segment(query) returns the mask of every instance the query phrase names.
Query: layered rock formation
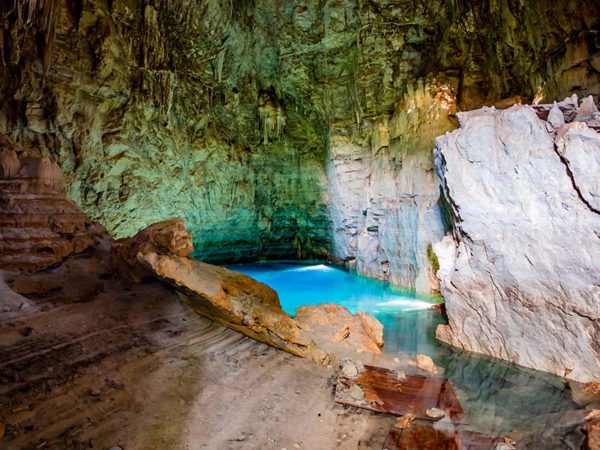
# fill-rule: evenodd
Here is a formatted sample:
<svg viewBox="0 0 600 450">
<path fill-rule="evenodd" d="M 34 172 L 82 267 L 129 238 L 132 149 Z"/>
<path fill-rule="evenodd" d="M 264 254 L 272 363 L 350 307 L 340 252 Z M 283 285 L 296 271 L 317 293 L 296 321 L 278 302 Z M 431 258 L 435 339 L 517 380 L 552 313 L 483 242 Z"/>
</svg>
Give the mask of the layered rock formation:
<svg viewBox="0 0 600 450">
<path fill-rule="evenodd" d="M 329 304 L 300 307 L 294 319 L 282 310 L 277 293 L 269 287 L 243 274 L 198 261 L 187 256 L 193 249 L 191 236 L 185 229 L 183 219 L 172 219 L 152 225 L 130 238 L 115 242 L 114 264 L 122 275 L 134 281 L 139 281 L 147 275 L 152 275 L 175 287 L 192 308 L 199 314 L 260 341 L 298 356 L 309 358 L 318 363 L 326 363 L 332 360 L 364 352 L 379 354 L 383 345 L 383 326 L 371 315 L 364 313 L 353 315 L 343 306 Z"/>
<path fill-rule="evenodd" d="M 440 263 L 439 275 L 450 325 L 438 328 L 438 338 L 465 349 L 498 357 L 520 364 L 582 381 L 600 378 L 600 267 L 596 256 L 600 254 L 600 222 L 598 172 L 600 165 L 600 134 L 587 126 L 596 124 L 597 113 L 591 99 L 586 98 L 578 112 L 575 98 L 550 107 L 514 106 L 504 111 L 485 109 L 459 114 L 461 128 L 436 140 L 437 169 L 452 213 L 455 240 L 448 238 L 435 247 Z"/>
<path fill-rule="evenodd" d="M 84 212 L 73 203 L 65 198 L 61 172 L 57 164 L 45 157 L 17 157 L 15 150 L 4 150 L 0 155 L 0 269 L 11 273 L 3 276 L 8 285 L 0 287 L 2 300 L 1 305 L 4 310 L 17 312 L 32 305 L 22 297 L 17 297 L 15 293 L 33 297 L 43 295 L 48 299 L 59 298 L 65 301 L 87 300 L 102 288 L 102 278 L 110 273 L 110 237 L 102 226 L 90 220 Z M 7 290 L 9 285 L 12 291 Z"/>
<path fill-rule="evenodd" d="M 438 193 L 430 155 L 431 137 L 451 127 L 443 115 L 452 112 L 420 98 L 448 92 L 460 108 L 471 108 L 519 95 L 531 99 L 538 91 L 551 99 L 575 89 L 581 94 L 600 94 L 598 19 L 596 1 L 505 0 L 474 3 L 458 1 L 398 2 L 388 0 L 307 2 L 280 1 L 194 2 L 135 0 L 49 2 L 28 0 L 1 3 L 2 26 L 0 77 L 0 132 L 25 148 L 56 158 L 66 173 L 69 196 L 118 237 L 130 235 L 149 224 L 172 216 L 185 216 L 201 258 L 211 261 L 261 258 L 322 257 L 330 253 L 343 260 L 355 259 L 358 271 L 426 291 L 430 265 L 423 251 L 444 230 L 436 206 Z M 349 187 L 347 177 L 354 170 L 366 175 Z"/>
</svg>

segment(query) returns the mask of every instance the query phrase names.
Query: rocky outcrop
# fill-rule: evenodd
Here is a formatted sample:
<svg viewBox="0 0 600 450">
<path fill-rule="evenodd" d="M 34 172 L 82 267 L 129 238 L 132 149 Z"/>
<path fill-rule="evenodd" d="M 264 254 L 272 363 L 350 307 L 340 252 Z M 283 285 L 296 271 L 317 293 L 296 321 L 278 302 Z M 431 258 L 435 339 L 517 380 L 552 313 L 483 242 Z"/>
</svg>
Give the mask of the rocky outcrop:
<svg viewBox="0 0 600 450">
<path fill-rule="evenodd" d="M 0 164 L 3 168 L 0 182 L 0 269 L 10 271 L 22 271 L 31 273 L 59 265 L 69 256 L 83 253 L 87 250 L 97 246 L 108 237 L 106 230 L 98 224 L 91 221 L 84 212 L 73 203 L 64 197 L 62 175 L 58 166 L 47 158 L 24 157 L 18 158 L 15 151 L 4 151 L 0 155 Z"/>
<path fill-rule="evenodd" d="M 122 277 L 137 282 L 153 277 L 153 272 L 138 262 L 138 254 L 152 252 L 184 257 L 193 252 L 193 245 L 189 232 L 185 229 L 185 220 L 177 218 L 163 221 L 152 225 L 142 230 L 132 237 L 115 241 L 112 246 L 112 264 Z"/>
<path fill-rule="evenodd" d="M 383 326 L 371 315 L 364 313 L 353 315 L 345 308 L 330 304 L 299 308 L 296 319 L 290 316 L 282 310 L 277 293 L 269 287 L 243 274 L 198 261 L 187 256 L 192 250 L 192 237 L 185 229 L 183 219 L 174 219 L 152 225 L 132 238 L 119 240 L 115 245 L 115 264 L 126 276 L 137 281 L 149 273 L 175 287 L 197 313 L 260 341 L 298 356 L 305 357 L 320 363 L 362 352 L 379 354 L 383 345 Z M 143 266 L 145 272 L 135 266 L 133 255 L 139 265 Z"/>
<path fill-rule="evenodd" d="M 311 335 L 320 347 L 333 354 L 340 353 L 340 346 L 347 352 L 367 352 L 379 354 L 384 344 L 383 337 L 383 325 L 370 314 L 359 311 L 354 315 L 343 306 L 333 303 L 324 303 L 315 305 L 303 306 L 296 309 L 295 320 L 304 327 L 307 325 Z"/>
<path fill-rule="evenodd" d="M 90 299 L 102 289 L 102 278 L 108 276 L 110 271 L 110 237 L 102 226 L 94 222 L 79 208 L 65 197 L 61 171 L 56 163 L 45 157 L 38 158 L 29 156 L 19 158 L 14 150 L 4 150 L 0 155 L 1 174 L 0 179 L 0 270 L 6 271 L 4 278 L 11 291 L 6 290 L 1 294 L 5 308 L 8 301 L 12 306 L 8 309 L 14 309 L 15 303 L 28 306 L 18 308 L 20 312 L 34 305 L 17 294 L 29 297 L 42 297 L 46 300 L 76 301 Z"/>
<path fill-rule="evenodd" d="M 596 258 L 600 253 L 600 218 L 597 177 L 600 160 L 600 135 L 580 120 L 592 121 L 595 117 L 578 114 L 564 114 L 561 121 L 557 113 L 567 109 L 568 98 L 563 104 L 546 107 L 514 106 L 504 111 L 486 108 L 458 115 L 461 128 L 436 140 L 436 162 L 446 198 L 450 204 L 454 226 L 454 239 L 447 238 L 435 248 L 440 264 L 439 275 L 450 325 L 438 327 L 437 338 L 465 349 L 498 357 L 526 366 L 582 381 L 600 378 L 600 286 L 600 267 Z M 546 110 L 548 122 L 539 118 L 540 110 Z"/>
</svg>

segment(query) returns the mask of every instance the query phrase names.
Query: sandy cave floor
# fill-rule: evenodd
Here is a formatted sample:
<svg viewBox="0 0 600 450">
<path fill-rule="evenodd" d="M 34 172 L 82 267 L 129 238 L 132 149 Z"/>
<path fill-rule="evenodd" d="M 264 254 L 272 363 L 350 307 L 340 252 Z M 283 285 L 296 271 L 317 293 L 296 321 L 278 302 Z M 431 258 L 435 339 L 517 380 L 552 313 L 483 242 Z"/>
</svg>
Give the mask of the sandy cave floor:
<svg viewBox="0 0 600 450">
<path fill-rule="evenodd" d="M 335 404 L 333 400 L 334 369 L 320 366 L 266 346 L 196 315 L 172 292 L 156 282 L 135 285 L 125 290 L 119 282 L 108 281 L 104 293 L 88 303 L 64 304 L 40 303 L 42 312 L 16 322 L 0 324 L 0 422 L 5 424 L 6 434 L 0 442 L 0 449 L 106 449 L 117 445 L 126 450 L 143 449 L 334 449 L 381 448 L 394 419 L 388 416 Z"/>
</svg>

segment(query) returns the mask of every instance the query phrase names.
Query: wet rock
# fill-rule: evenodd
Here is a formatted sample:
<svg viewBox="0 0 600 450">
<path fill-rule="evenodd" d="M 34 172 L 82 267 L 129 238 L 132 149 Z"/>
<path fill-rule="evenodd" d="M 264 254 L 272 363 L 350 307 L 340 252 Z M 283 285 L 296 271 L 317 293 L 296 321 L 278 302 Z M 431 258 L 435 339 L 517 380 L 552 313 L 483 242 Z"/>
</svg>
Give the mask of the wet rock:
<svg viewBox="0 0 600 450">
<path fill-rule="evenodd" d="M 426 410 L 426 415 L 431 418 L 437 420 L 442 419 L 446 414 L 444 410 L 437 408 L 430 408 Z"/>
<path fill-rule="evenodd" d="M 454 224 L 454 252 L 450 237 L 444 245 L 448 251 L 439 253 L 441 286 L 450 325 L 438 327 L 437 338 L 461 348 L 505 359 L 515 363 L 585 382 L 599 379 L 600 368 L 595 362 L 600 356 L 597 341 L 600 317 L 598 306 L 600 270 L 596 255 L 600 254 L 600 212 L 600 195 L 597 174 L 600 167 L 600 135 L 581 122 L 566 123 L 556 133 L 548 131 L 546 125 L 530 106 L 514 106 L 502 112 L 487 108 L 459 114 L 460 129 L 436 140 L 436 161 L 445 196 L 450 206 Z"/>
</svg>

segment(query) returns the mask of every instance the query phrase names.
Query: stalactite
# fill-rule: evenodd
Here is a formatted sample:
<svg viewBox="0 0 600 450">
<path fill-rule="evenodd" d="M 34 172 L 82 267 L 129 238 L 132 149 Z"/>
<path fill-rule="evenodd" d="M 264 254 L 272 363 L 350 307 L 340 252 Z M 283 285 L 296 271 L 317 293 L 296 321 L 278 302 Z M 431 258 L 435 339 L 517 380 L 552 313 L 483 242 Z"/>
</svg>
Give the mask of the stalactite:
<svg viewBox="0 0 600 450">
<path fill-rule="evenodd" d="M 2 0 L 0 4 L 0 14 L 3 19 L 3 26 L 0 33 L 0 45 L 1 61 L 3 65 L 7 64 L 7 54 L 8 56 L 8 63 L 16 65 L 20 62 L 23 45 L 27 41 L 35 41 L 36 33 L 42 33 L 44 37 L 38 55 L 42 61 L 45 75 L 49 68 L 52 56 L 59 10 L 59 0 Z"/>
</svg>

